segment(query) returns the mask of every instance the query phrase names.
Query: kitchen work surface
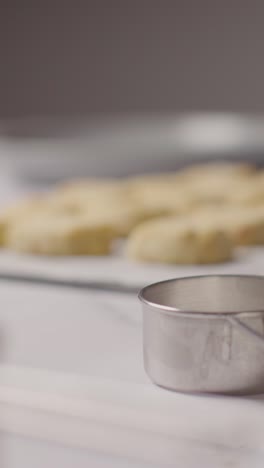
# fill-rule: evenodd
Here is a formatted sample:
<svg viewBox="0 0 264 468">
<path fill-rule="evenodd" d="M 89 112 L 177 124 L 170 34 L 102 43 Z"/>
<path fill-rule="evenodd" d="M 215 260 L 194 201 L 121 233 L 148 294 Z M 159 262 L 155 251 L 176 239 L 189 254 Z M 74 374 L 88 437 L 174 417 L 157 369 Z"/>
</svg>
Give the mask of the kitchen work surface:
<svg viewBox="0 0 264 468">
<path fill-rule="evenodd" d="M 142 361 L 141 312 L 136 296 L 113 293 L 58 289 L 35 285 L 0 282 L 1 301 L 0 320 L 1 343 L 0 392 L 1 417 L 0 428 L 4 436 L 0 438 L 7 461 L 3 466 L 15 468 L 19 466 L 8 452 L 8 447 L 22 447 L 27 467 L 31 468 L 29 458 L 34 461 L 34 450 L 38 449 L 48 454 L 55 453 L 62 466 L 80 467 L 85 466 L 82 456 L 85 450 L 88 466 L 124 467 L 171 466 L 189 468 L 221 468 L 225 467 L 258 468 L 263 467 L 264 451 L 264 408 L 262 398 L 225 398 L 177 394 L 160 389 L 152 384 L 144 373 Z M 63 465 L 63 456 L 69 461 Z M 32 455 L 27 459 L 25 450 Z"/>
<path fill-rule="evenodd" d="M 158 264 L 141 264 L 124 259 L 118 254 L 108 257 L 48 257 L 18 254 L 4 250 L 0 250 L 0 278 L 43 280 L 49 282 L 60 282 L 70 286 L 74 285 L 89 289 L 89 285 L 94 285 L 95 289 L 118 290 L 122 291 L 136 292 L 147 284 L 172 278 L 182 276 L 209 274 L 264 274 L 264 248 L 260 247 L 243 248 L 239 249 L 236 259 L 232 262 L 213 265 L 193 266 L 174 266 Z"/>
<path fill-rule="evenodd" d="M 68 468 L 150 468 L 170 466 L 180 468 L 263 468 L 264 454 L 264 403 L 262 397 L 233 398 L 177 394 L 160 389 L 150 382 L 143 369 L 141 311 L 135 292 L 145 284 L 173 277 L 213 273 L 264 274 L 264 248 L 240 249 L 236 261 L 227 264 L 197 267 L 183 267 L 156 265 L 142 265 L 128 261 L 118 255 L 98 258 L 47 258 L 13 254 L 3 249 L 0 253 L 0 451 L 0 466 L 4 468 L 43 468 L 49 466 Z"/>
</svg>

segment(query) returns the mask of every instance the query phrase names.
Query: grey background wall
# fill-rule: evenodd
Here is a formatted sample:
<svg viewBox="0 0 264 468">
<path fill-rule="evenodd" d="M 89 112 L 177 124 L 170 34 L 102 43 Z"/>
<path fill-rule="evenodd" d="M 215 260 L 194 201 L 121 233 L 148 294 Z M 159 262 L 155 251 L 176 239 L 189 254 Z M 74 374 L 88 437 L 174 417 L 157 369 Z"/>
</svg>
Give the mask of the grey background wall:
<svg viewBox="0 0 264 468">
<path fill-rule="evenodd" d="M 161 1 L 131 0 L 57 1 L 37 2 L 18 1 L 0 2 L 0 118 L 29 115 L 86 114 L 139 111 L 174 111 L 196 109 L 219 109 L 245 111 L 264 111 L 264 1 L 204 0 Z"/>
</svg>

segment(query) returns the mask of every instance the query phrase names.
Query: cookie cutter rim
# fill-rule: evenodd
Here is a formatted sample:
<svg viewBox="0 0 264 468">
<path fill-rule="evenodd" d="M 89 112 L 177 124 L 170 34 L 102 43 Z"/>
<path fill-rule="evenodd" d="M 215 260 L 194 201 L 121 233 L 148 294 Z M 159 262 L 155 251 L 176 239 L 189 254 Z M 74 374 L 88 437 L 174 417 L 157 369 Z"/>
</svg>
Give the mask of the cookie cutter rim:
<svg viewBox="0 0 264 468">
<path fill-rule="evenodd" d="M 236 316 L 243 316 L 255 314 L 264 313 L 264 303 L 263 305 L 263 309 L 259 309 L 243 311 L 235 310 L 230 310 L 222 312 L 215 311 L 213 312 L 205 312 L 201 310 L 196 310 L 194 311 L 176 307 L 174 306 L 169 306 L 148 300 L 145 296 L 149 289 L 167 284 L 172 283 L 179 281 L 184 281 L 200 279 L 213 278 L 235 278 L 256 279 L 263 280 L 263 288 L 264 286 L 264 275 L 257 275 L 229 274 L 208 274 L 206 275 L 196 275 L 180 277 L 173 278 L 149 284 L 141 289 L 138 295 L 139 300 L 143 303 L 150 306 L 160 310 L 165 313 L 179 314 L 183 316 L 193 317 L 198 318 L 202 318 L 206 316 L 208 318 L 216 318 L 221 316 L 228 317 L 229 315 Z"/>
<path fill-rule="evenodd" d="M 142 289 L 139 294 L 139 299 L 142 303 L 143 313 L 143 341 L 145 370 L 153 382 L 160 386 L 171 390 L 190 393 L 214 393 L 230 395 L 236 395 L 264 393 L 263 353 L 264 349 L 264 276 L 260 275 L 226 274 L 205 275 L 180 277 L 151 284 Z M 255 310 L 247 310 L 247 306 L 241 310 L 225 310 L 209 312 L 189 307 L 187 311 L 184 307 L 170 306 L 162 304 L 162 295 L 153 301 L 150 293 L 146 298 L 149 288 L 156 287 L 182 280 L 195 279 L 199 280 L 213 277 L 227 282 L 229 278 L 253 281 L 260 281 L 260 307 Z M 204 354 L 209 335 L 213 332 L 221 340 L 223 329 L 225 323 L 231 327 L 233 337 L 230 346 L 230 361 L 220 365 L 210 353 L 206 358 L 206 363 L 195 358 L 196 363 L 185 369 L 184 358 L 184 353 L 190 353 L 194 356 Z M 201 328 L 194 341 L 183 334 L 190 328 L 196 327 L 192 319 L 197 319 L 197 327 L 200 320 L 204 320 L 205 328 Z M 199 375 L 199 366 L 210 366 L 210 374 L 207 380 L 197 379 L 197 371 Z M 249 339 L 244 347 L 243 335 Z M 224 372 L 223 379 L 219 381 L 219 373 Z M 167 321 L 166 317 L 170 320 L 174 318 L 173 322 Z M 166 290 L 163 290 L 164 297 L 166 297 Z M 241 351 L 244 357 L 241 362 Z M 263 296 L 263 309 L 261 303 Z M 168 332 L 169 343 L 167 340 Z"/>
<path fill-rule="evenodd" d="M 208 318 L 215 319 L 224 318 L 234 325 L 238 326 L 242 332 L 251 335 L 252 338 L 256 338 L 264 348 L 264 335 L 260 334 L 241 321 L 239 317 L 251 317 L 255 315 L 264 314 L 264 303 L 263 305 L 263 309 L 250 310 L 246 311 L 236 311 L 230 310 L 222 312 L 214 311 L 216 312 L 204 312 L 200 310 L 194 311 L 184 309 L 160 304 L 159 303 L 150 301 L 144 297 L 146 292 L 151 288 L 161 285 L 189 279 L 193 280 L 197 279 L 216 278 L 222 277 L 227 278 L 231 278 L 256 279 L 263 280 L 263 288 L 264 286 L 264 276 L 262 275 L 225 274 L 209 274 L 205 275 L 196 275 L 180 277 L 170 279 L 153 283 L 142 288 L 138 295 L 139 300 L 143 303 L 160 310 L 161 312 L 173 315 L 178 314 L 182 316 L 196 318 Z"/>
</svg>

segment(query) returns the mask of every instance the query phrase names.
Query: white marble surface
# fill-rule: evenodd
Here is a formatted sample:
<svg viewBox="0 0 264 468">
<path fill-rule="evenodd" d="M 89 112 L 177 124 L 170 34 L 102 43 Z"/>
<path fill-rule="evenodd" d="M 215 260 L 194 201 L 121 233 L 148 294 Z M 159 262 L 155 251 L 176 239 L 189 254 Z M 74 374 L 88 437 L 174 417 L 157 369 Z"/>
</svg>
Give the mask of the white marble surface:
<svg viewBox="0 0 264 468">
<path fill-rule="evenodd" d="M 63 289 L 1 282 L 0 289 L 0 468 L 43 468 L 49 466 L 71 468 L 91 467 L 96 468 L 143 468 L 172 466 L 182 468 L 262 468 L 264 461 L 264 404 L 262 398 L 227 398 L 180 395 L 158 389 L 150 383 L 143 370 L 140 308 L 136 298 L 125 295 Z M 39 261 L 33 258 L 27 259 L 3 252 L 0 257 L 0 271 L 39 273 L 72 279 L 99 279 L 120 281 L 128 284 L 139 285 L 177 275 L 201 273 L 201 269 L 184 269 L 130 265 L 120 258 L 84 261 L 64 259 Z M 220 268 L 221 271 L 263 273 L 263 252 L 256 249 L 246 256 L 242 253 L 237 262 Z M 0 191 L 1 200 L 10 199 L 23 189 L 6 180 Z M 208 272 L 219 271 L 213 266 Z"/>
<path fill-rule="evenodd" d="M 80 292 L 45 288 L 38 286 L 1 284 L 0 289 L 1 304 L 0 315 L 1 345 L 0 390 L 0 429 L 4 434 L 0 440 L 7 457 L 4 467 L 13 468 L 20 466 L 16 453 L 20 453 L 25 467 L 32 467 L 38 449 L 43 455 L 47 467 L 55 459 L 60 461 L 61 466 L 82 468 L 87 462 L 89 466 L 111 467 L 172 466 L 190 468 L 221 468 L 225 467 L 258 468 L 263 467 L 264 451 L 264 406 L 261 398 L 230 398 L 190 396 L 168 392 L 157 388 L 150 383 L 143 370 L 141 344 L 141 314 L 136 298 L 105 293 Z"/>
</svg>

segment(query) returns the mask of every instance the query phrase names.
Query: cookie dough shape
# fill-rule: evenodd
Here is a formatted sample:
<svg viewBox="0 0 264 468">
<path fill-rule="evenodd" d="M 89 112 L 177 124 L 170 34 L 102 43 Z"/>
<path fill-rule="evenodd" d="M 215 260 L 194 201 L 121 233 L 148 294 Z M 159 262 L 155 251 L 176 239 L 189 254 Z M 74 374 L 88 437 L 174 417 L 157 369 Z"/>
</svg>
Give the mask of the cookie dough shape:
<svg viewBox="0 0 264 468">
<path fill-rule="evenodd" d="M 4 246 L 6 242 L 6 238 L 8 230 L 12 226 L 16 223 L 42 208 L 44 202 L 42 197 L 33 197 L 31 198 L 25 199 L 11 205 L 4 210 L 0 215 L 0 246 Z"/>
<path fill-rule="evenodd" d="M 111 202 L 107 205 L 103 205 L 97 204 L 96 207 L 92 207 L 88 212 L 87 210 L 87 216 L 92 219 L 96 218 L 101 220 L 111 226 L 113 234 L 115 238 L 120 238 L 127 237 L 132 230 L 138 225 L 147 220 L 152 218 L 157 215 L 157 211 L 153 213 L 138 204 L 132 203 L 124 203 L 121 201 L 112 204 Z"/>
<path fill-rule="evenodd" d="M 198 205 L 202 205 L 204 203 L 224 203 L 228 201 L 230 196 L 236 191 L 240 184 L 246 181 L 250 181 L 253 177 L 255 173 L 255 167 L 244 164 L 212 163 L 210 164 L 194 165 L 181 171 L 182 178 L 185 182 L 185 186 L 186 190 L 191 192 Z"/>
<path fill-rule="evenodd" d="M 130 185 L 130 194 L 132 199 L 149 213 L 153 213 L 153 216 L 157 215 L 157 216 L 173 214 L 179 214 L 184 213 L 191 209 L 194 203 L 194 200 L 190 193 L 185 189 L 184 185 L 176 182 L 170 179 L 147 178 L 136 181 Z"/>
<path fill-rule="evenodd" d="M 112 240 L 114 236 L 112 228 L 109 224 L 101 219 L 88 217 L 82 214 L 59 214 L 47 211 L 40 214 L 35 214 L 13 225 L 8 231 L 6 242 L 8 247 L 17 251 L 26 252 L 34 254 L 53 255 L 105 255 L 110 253 Z"/>
<path fill-rule="evenodd" d="M 62 209 L 76 211 L 81 211 L 89 216 L 93 219 L 95 216 L 104 220 L 111 225 L 115 233 L 115 237 L 124 237 L 128 235 L 133 228 L 143 221 L 164 214 L 164 210 L 158 207 L 152 209 L 148 206 L 144 205 L 137 199 L 121 187 L 103 186 L 95 187 L 87 189 L 57 192 L 48 197 L 48 203 L 51 209 Z"/>
<path fill-rule="evenodd" d="M 238 246 L 255 245 L 264 245 L 264 206 L 252 207 L 237 207 L 228 206 L 217 210 L 202 210 L 192 214 L 193 222 L 210 225 L 215 229 L 220 229 L 232 238 L 233 243 Z"/>
<path fill-rule="evenodd" d="M 238 189 L 234 191 L 230 195 L 229 199 L 230 203 L 243 205 L 248 206 L 260 205 L 264 206 L 264 180 L 263 173 L 261 178 L 261 176 L 254 178 L 246 183 L 241 184 L 236 188 Z"/>
<path fill-rule="evenodd" d="M 126 251 L 128 257 L 136 260 L 150 262 L 158 262 L 174 264 L 206 264 L 224 262 L 232 259 L 233 245 L 230 237 L 219 229 L 206 224 L 202 224 L 188 220 L 171 217 L 151 221 L 147 222 L 136 228 L 129 237 Z"/>
</svg>

